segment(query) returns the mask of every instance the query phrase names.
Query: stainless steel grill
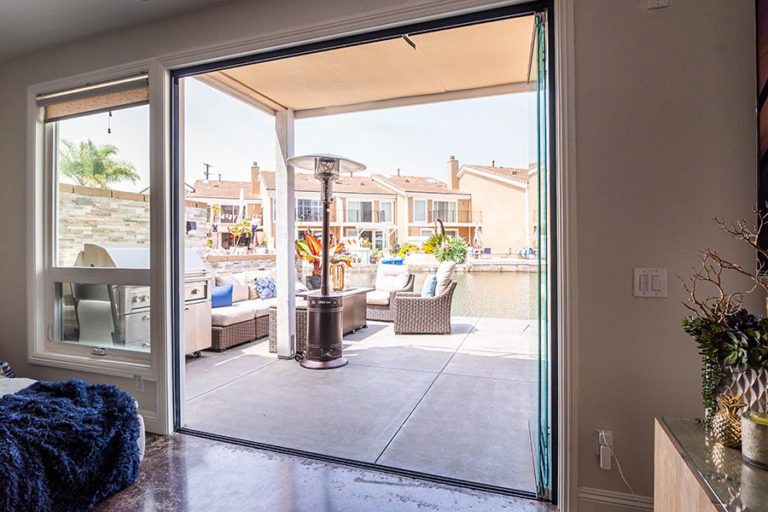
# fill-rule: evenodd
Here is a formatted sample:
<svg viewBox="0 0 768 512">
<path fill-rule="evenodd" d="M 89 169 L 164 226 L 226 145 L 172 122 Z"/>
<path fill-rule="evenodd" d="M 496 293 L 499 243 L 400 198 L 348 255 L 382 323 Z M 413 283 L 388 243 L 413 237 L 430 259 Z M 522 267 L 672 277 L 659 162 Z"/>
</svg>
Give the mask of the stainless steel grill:
<svg viewBox="0 0 768 512">
<path fill-rule="evenodd" d="M 74 305 L 76 324 L 75 340 L 100 345 L 107 345 L 134 350 L 148 351 L 150 346 L 150 288 L 146 286 L 78 284 L 72 283 L 71 292 Z M 210 292 L 210 272 L 195 250 L 185 249 L 184 307 L 185 324 L 197 326 L 194 330 L 187 329 L 185 333 L 185 353 L 196 353 L 211 346 L 210 319 L 211 315 Z M 142 269 L 149 268 L 149 247 L 105 246 L 85 243 L 83 249 L 79 254 L 75 264 L 80 267 Z"/>
</svg>

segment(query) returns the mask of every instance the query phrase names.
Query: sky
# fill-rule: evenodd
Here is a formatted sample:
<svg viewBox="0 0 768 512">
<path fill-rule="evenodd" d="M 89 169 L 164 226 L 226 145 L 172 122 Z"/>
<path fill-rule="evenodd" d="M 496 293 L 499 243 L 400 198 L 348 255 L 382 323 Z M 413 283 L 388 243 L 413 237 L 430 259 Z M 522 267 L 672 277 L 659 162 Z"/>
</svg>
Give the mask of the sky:
<svg viewBox="0 0 768 512">
<path fill-rule="evenodd" d="M 403 175 L 428 176 L 445 180 L 446 162 L 452 154 L 462 163 L 491 164 L 526 168 L 533 157 L 535 140 L 531 140 L 534 100 L 533 93 L 514 94 L 368 111 L 295 120 L 295 154 L 316 153 L 335 153 L 366 164 L 370 173 L 394 174 L 399 167 Z M 185 80 L 185 143 L 186 181 L 190 183 L 203 178 L 204 162 L 212 165 L 212 179 L 221 175 L 224 180 L 250 180 L 250 165 L 255 160 L 263 170 L 274 170 L 275 156 L 274 118 L 193 78 Z M 137 183 L 121 182 L 110 188 L 138 192 L 149 186 L 149 108 L 143 106 L 115 111 L 110 119 L 106 113 L 61 121 L 59 125 L 59 137 L 75 142 L 90 139 L 99 144 L 113 144 L 119 148 L 118 158 L 132 162 L 141 178 Z"/>
</svg>

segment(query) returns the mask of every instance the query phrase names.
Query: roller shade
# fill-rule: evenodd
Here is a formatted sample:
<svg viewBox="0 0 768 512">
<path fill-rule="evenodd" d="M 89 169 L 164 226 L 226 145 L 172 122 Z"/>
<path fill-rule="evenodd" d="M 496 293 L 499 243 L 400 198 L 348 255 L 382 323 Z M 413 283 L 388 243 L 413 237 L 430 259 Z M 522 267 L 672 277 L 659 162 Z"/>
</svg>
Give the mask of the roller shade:
<svg viewBox="0 0 768 512">
<path fill-rule="evenodd" d="M 37 99 L 38 105 L 44 108 L 44 121 L 50 122 L 83 115 L 117 110 L 123 108 L 149 103 L 149 94 L 148 79 L 146 75 L 141 75 L 103 83 L 90 85 L 74 89 L 41 95 Z"/>
</svg>

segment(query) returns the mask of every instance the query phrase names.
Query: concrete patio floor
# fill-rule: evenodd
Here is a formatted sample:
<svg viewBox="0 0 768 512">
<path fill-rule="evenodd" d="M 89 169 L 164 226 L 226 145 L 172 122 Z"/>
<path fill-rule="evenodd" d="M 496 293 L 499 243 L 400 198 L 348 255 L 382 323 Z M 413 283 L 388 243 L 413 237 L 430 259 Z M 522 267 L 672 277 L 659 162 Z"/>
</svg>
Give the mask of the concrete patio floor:
<svg viewBox="0 0 768 512">
<path fill-rule="evenodd" d="M 200 358 L 186 360 L 185 423 L 188 428 L 290 448 L 518 490 L 535 492 L 531 439 L 535 437 L 537 401 L 536 325 L 534 321 L 481 318 L 454 317 L 452 335 L 394 335 L 391 324 L 370 322 L 368 328 L 344 337 L 344 353 L 351 363 L 342 369 L 310 372 L 291 360 L 280 360 L 268 352 L 266 339 L 237 347 L 223 353 L 205 352 Z"/>
</svg>

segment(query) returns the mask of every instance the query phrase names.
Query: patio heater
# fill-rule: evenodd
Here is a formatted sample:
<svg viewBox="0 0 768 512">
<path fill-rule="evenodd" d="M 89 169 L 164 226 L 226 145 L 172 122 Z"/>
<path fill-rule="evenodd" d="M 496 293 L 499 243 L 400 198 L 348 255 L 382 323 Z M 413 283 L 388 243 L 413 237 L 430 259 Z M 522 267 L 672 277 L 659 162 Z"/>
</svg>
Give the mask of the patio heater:
<svg viewBox="0 0 768 512">
<path fill-rule="evenodd" d="M 322 229 L 321 278 L 321 291 L 307 294 L 307 350 L 300 362 L 301 366 L 310 369 L 330 369 L 344 366 L 349 362 L 342 357 L 343 311 L 342 294 L 330 293 L 329 280 L 329 215 L 333 195 L 332 184 L 339 179 L 340 173 L 352 173 L 364 170 L 365 165 L 335 155 L 325 154 L 290 157 L 287 162 L 297 168 L 314 171 L 314 177 L 321 182 L 321 199 L 323 208 Z"/>
</svg>

